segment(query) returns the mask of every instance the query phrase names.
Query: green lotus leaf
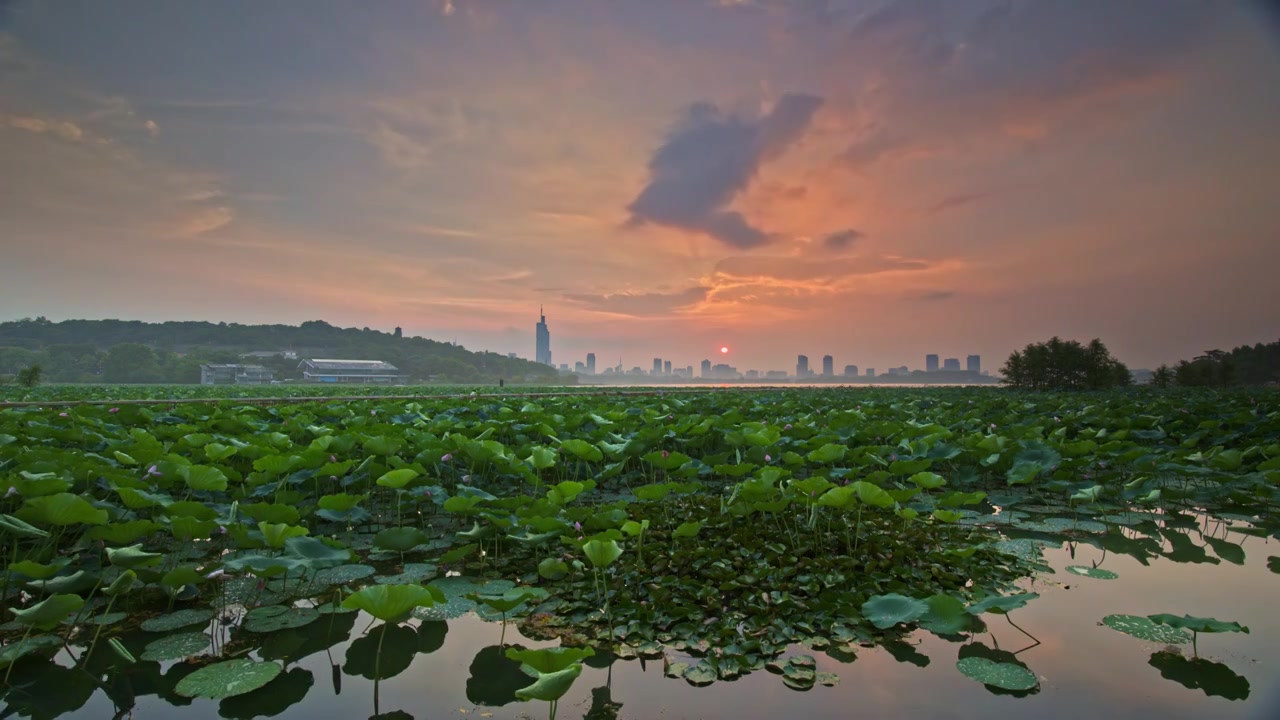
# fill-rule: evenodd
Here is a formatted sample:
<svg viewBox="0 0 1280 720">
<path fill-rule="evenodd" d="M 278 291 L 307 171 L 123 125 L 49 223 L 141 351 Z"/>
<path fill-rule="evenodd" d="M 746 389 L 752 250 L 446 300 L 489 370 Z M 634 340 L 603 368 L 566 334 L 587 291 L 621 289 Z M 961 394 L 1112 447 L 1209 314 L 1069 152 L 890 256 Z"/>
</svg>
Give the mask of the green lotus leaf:
<svg viewBox="0 0 1280 720">
<path fill-rule="evenodd" d="M 582 664 L 574 664 L 560 671 L 542 673 L 538 675 L 536 681 L 532 684 L 515 692 L 516 697 L 523 700 L 532 700 L 555 701 L 562 697 L 569 689 L 582 671 Z"/>
<path fill-rule="evenodd" d="M 570 439 L 564 441 L 561 446 L 562 450 L 588 462 L 600 462 L 603 458 L 603 453 L 599 448 L 584 440 L 578 439 Z"/>
<path fill-rule="evenodd" d="M 582 549 L 587 558 L 595 568 L 607 567 L 619 558 L 623 552 L 621 546 L 614 540 L 608 540 L 592 539 L 584 544 Z"/>
<path fill-rule="evenodd" d="M 926 612 L 920 616 L 919 623 L 921 627 L 935 633 L 943 635 L 951 635 L 960 633 L 969 629 L 972 624 L 972 616 L 966 610 L 964 603 L 959 599 L 949 595 L 937 594 L 924 599 L 928 608 Z"/>
<path fill-rule="evenodd" d="M 866 481 L 856 481 L 849 486 L 854 488 L 860 501 L 865 505 L 883 508 L 890 508 L 897 504 L 895 500 L 882 489 L 874 484 Z"/>
<path fill-rule="evenodd" d="M 237 510 L 239 514 L 258 522 L 277 524 L 295 525 L 299 523 L 301 514 L 298 508 L 290 504 L 278 502 L 272 503 L 259 503 L 240 504 Z"/>
<path fill-rule="evenodd" d="M 445 597 L 441 591 L 431 586 L 408 585 L 376 585 L 365 587 L 343 600 L 342 608 L 362 610 L 377 619 L 388 622 L 406 615 L 418 607 L 430 607 L 439 602 L 445 602 Z"/>
<path fill-rule="evenodd" d="M 533 649 L 524 649 L 512 647 L 506 651 L 506 656 L 510 659 L 518 661 L 533 671 L 542 674 L 559 672 L 587 658 L 595 655 L 595 651 L 591 648 L 556 647 Z"/>
<path fill-rule="evenodd" d="M 252 692 L 221 700 L 218 707 L 218 716 L 232 720 L 252 720 L 253 718 L 277 716 L 285 712 L 291 707 L 303 701 L 315 683 L 315 677 L 311 671 L 300 667 L 294 667 L 282 673 L 265 685 Z"/>
<path fill-rule="evenodd" d="M 110 522 L 106 524 L 89 528 L 85 536 L 92 540 L 101 540 L 108 544 L 115 545 L 127 545 L 164 529 L 163 525 L 153 520 L 138 519 L 124 522 Z"/>
<path fill-rule="evenodd" d="M 959 512 L 939 509 L 933 511 L 932 516 L 941 522 L 946 523 L 956 523 L 965 516 Z"/>
<path fill-rule="evenodd" d="M 1216 633 L 1223 632 L 1242 632 L 1246 634 L 1250 632 L 1248 627 L 1241 625 L 1237 622 L 1222 621 L 1212 618 L 1191 616 L 1189 615 L 1177 616 L 1165 613 L 1146 616 L 1154 623 L 1174 628 L 1190 630 L 1194 632 Z"/>
<path fill-rule="evenodd" d="M 547 558 L 539 562 L 538 567 L 538 574 L 543 578 L 554 581 L 559 579 L 568 573 L 568 565 L 562 560 L 558 558 Z"/>
<path fill-rule="evenodd" d="M 233 455 L 238 452 L 239 448 L 218 443 L 209 443 L 204 446 L 203 450 L 206 456 L 210 461 L 217 462 L 225 459 Z"/>
<path fill-rule="evenodd" d="M 36 538 L 46 538 L 50 535 L 47 531 L 37 528 L 11 515 L 5 514 L 0 514 L 0 532 L 11 534 L 19 537 Z"/>
<path fill-rule="evenodd" d="M 8 571 L 19 573 L 35 580 L 42 580 L 51 578 L 68 565 L 70 559 L 62 558 L 48 564 L 39 563 L 32 560 L 23 560 L 8 566 Z"/>
<path fill-rule="evenodd" d="M 861 609 L 863 616 L 879 629 L 888 629 L 900 623 L 912 623 L 919 619 L 930 609 L 928 604 L 924 601 L 908 597 L 895 593 L 891 593 L 870 598 L 862 605 Z"/>
<path fill-rule="evenodd" d="M 82 525 L 102 525 L 108 522 L 108 513 L 104 510 L 95 507 L 87 500 L 79 496 L 68 493 L 59 493 L 40 497 L 27 498 L 21 511 L 38 522 L 49 525 L 61 526 Z"/>
<path fill-rule="evenodd" d="M 257 633 L 266 633 L 286 629 L 302 627 L 307 625 L 319 618 L 320 614 L 315 608 L 280 605 L 274 605 L 255 608 L 249 611 L 244 620 L 243 627 L 246 631 Z"/>
<path fill-rule="evenodd" d="M 429 539 L 425 532 L 416 527 L 397 527 L 383 529 L 374 536 L 373 543 L 375 547 L 396 552 L 406 552 L 421 544 L 426 543 Z"/>
<path fill-rule="evenodd" d="M 118 567 L 129 568 L 148 567 L 158 565 L 164 554 L 143 551 L 141 543 L 126 547 L 120 548 L 107 548 L 106 553 L 110 564 Z"/>
<path fill-rule="evenodd" d="M 64 642 L 61 637 L 54 635 L 37 635 L 13 641 L 0 648 L 0 669 L 5 669 L 23 657 L 30 655 L 43 655 L 50 656 L 62 649 Z"/>
<path fill-rule="evenodd" d="M 376 480 L 376 485 L 398 489 L 404 488 L 410 482 L 421 475 L 415 470 L 407 468 L 402 468 L 385 473 Z"/>
<path fill-rule="evenodd" d="M 715 668 L 707 662 L 703 660 L 685 669 L 682 674 L 683 678 L 692 685 L 699 687 L 709 685 L 718 679 L 718 674 Z"/>
<path fill-rule="evenodd" d="M 180 472 L 189 488 L 198 491 L 225 491 L 228 486 L 228 479 L 222 471 L 215 467 L 198 465 L 184 466 Z"/>
<path fill-rule="evenodd" d="M 375 581 L 380 584 L 421 584 L 435 577 L 438 569 L 436 565 L 427 563 L 406 563 L 399 574 L 379 577 Z"/>
<path fill-rule="evenodd" d="M 813 451 L 807 454 L 808 461 L 823 464 L 829 464 L 843 459 L 848 451 L 848 446 L 828 443 Z"/>
<path fill-rule="evenodd" d="M 313 570 L 323 569 L 337 566 L 349 562 L 353 557 L 353 553 L 335 541 L 305 536 L 296 536 L 285 539 L 285 548 L 287 557 L 297 560 L 302 565 Z"/>
<path fill-rule="evenodd" d="M 258 527 L 268 547 L 275 549 L 283 548 L 286 540 L 306 535 L 310 532 L 304 527 L 279 523 L 258 522 Z"/>
<path fill-rule="evenodd" d="M 145 661 L 155 661 L 160 662 L 172 660 L 180 660 L 201 653 L 210 647 L 210 638 L 203 633 L 180 633 L 163 637 L 148 644 L 140 657 Z"/>
<path fill-rule="evenodd" d="M 1074 574 L 1096 579 L 1109 580 L 1115 579 L 1120 576 L 1116 573 L 1105 569 L 1086 566 L 1075 565 L 1067 566 L 1066 570 Z"/>
<path fill-rule="evenodd" d="M 499 595 L 469 593 L 465 597 L 479 604 L 490 608 L 499 613 L 508 613 L 530 600 L 545 599 L 549 593 L 539 588 L 512 588 Z"/>
<path fill-rule="evenodd" d="M 171 502 L 165 506 L 164 512 L 172 518 L 184 517 L 202 520 L 214 520 L 218 518 L 218 512 L 211 506 L 203 502 L 184 500 Z"/>
<path fill-rule="evenodd" d="M 1034 689 L 1039 683 L 1034 673 L 1025 667 L 1017 664 L 996 662 L 986 657 L 964 657 L 956 663 L 957 669 L 965 676 L 989 686 L 1011 691 L 1024 691 Z"/>
<path fill-rule="evenodd" d="M 48 631 L 60 624 L 67 616 L 77 612 L 84 606 L 85 600 L 78 595 L 72 594 L 55 594 L 36 604 L 26 609 L 9 608 L 15 619 L 18 623 L 24 626 L 44 631 Z"/>
<path fill-rule="evenodd" d="M 315 582 L 332 585 L 345 585 L 371 576 L 377 571 L 373 566 L 362 564 L 345 564 L 320 570 L 313 578 Z"/>
<path fill-rule="evenodd" d="M 125 595 L 131 592 L 138 579 L 137 574 L 132 570 L 125 570 L 101 592 L 109 597 L 115 597 Z"/>
<path fill-rule="evenodd" d="M 211 609 L 201 608 L 189 608 L 145 620 L 141 624 L 141 629 L 148 632 L 166 632 L 182 628 L 198 625 L 206 625 L 212 618 L 214 613 Z"/>
<path fill-rule="evenodd" d="M 685 538 L 694 537 L 699 533 L 703 526 L 703 522 L 686 522 L 680 524 L 672 533 L 672 538 Z"/>
<path fill-rule="evenodd" d="M 556 453 L 554 449 L 542 446 L 537 446 L 531 449 L 531 455 L 525 460 L 533 467 L 538 470 L 548 469 L 555 466 L 556 462 Z"/>
<path fill-rule="evenodd" d="M 920 472 L 909 477 L 908 480 L 922 489 L 926 490 L 935 489 L 946 484 L 946 480 L 941 476 L 931 472 Z"/>
<path fill-rule="evenodd" d="M 181 679 L 175 686 L 175 692 L 183 697 L 220 699 L 248 693 L 265 685 L 281 673 L 283 667 L 273 662 L 257 662 L 243 657 L 206 666 Z"/>
<path fill-rule="evenodd" d="M 1032 592 L 1003 596 L 994 596 L 988 597 L 968 607 L 967 611 L 973 615 L 980 615 L 987 612 L 998 614 L 1004 614 L 1014 609 L 1023 607 L 1031 600 L 1038 598 L 1040 594 Z"/>
<path fill-rule="evenodd" d="M 113 455 L 118 462 L 123 465 L 132 466 L 137 465 L 138 461 L 129 455 L 119 451 L 114 451 Z"/>
</svg>

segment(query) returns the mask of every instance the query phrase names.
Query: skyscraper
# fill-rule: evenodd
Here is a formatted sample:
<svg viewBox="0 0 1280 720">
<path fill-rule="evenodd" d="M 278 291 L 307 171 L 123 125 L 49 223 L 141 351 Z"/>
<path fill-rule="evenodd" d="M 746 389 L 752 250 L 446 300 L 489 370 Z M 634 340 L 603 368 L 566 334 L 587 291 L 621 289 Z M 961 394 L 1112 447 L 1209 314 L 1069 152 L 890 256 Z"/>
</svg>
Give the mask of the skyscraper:
<svg viewBox="0 0 1280 720">
<path fill-rule="evenodd" d="M 944 360 L 943 369 L 947 371 L 959 371 L 961 368 L 959 358 L 948 358 Z"/>
<path fill-rule="evenodd" d="M 700 369 L 702 378 L 709 378 L 711 375 L 711 371 L 712 365 L 709 359 L 704 359 L 701 363 Z"/>
<path fill-rule="evenodd" d="M 594 375 L 596 372 L 596 357 L 594 353 L 588 353 L 586 357 L 586 373 Z"/>
<path fill-rule="evenodd" d="M 822 361 L 823 365 L 822 374 L 825 377 L 830 377 L 834 376 L 834 365 L 833 356 L 829 355 L 825 355 Z"/>
<path fill-rule="evenodd" d="M 536 343 L 535 362 L 547 365 L 552 365 L 552 359 L 550 345 L 550 335 L 546 322 L 544 313 L 540 306 L 540 320 L 536 326 Z"/>
<path fill-rule="evenodd" d="M 939 356 L 936 354 L 928 354 L 926 357 L 926 372 L 935 372 L 939 370 Z"/>
<path fill-rule="evenodd" d="M 801 378 L 806 377 L 810 374 L 808 357 L 805 355 L 798 355 L 796 370 L 796 377 Z"/>
<path fill-rule="evenodd" d="M 846 365 L 844 369 L 844 376 L 851 377 L 855 377 L 859 375 L 859 369 L 857 365 Z"/>
<path fill-rule="evenodd" d="M 661 358 L 654 358 L 653 360 L 652 375 L 656 376 L 662 374 L 663 366 L 663 362 Z"/>
<path fill-rule="evenodd" d="M 672 374 L 672 363 L 669 359 L 664 361 L 663 373 L 668 376 Z"/>
<path fill-rule="evenodd" d="M 969 355 L 967 358 L 967 368 L 968 372 L 981 373 L 981 360 L 980 355 Z"/>
<path fill-rule="evenodd" d="M 876 376 L 876 370 L 873 368 L 867 368 L 865 372 L 865 377 L 871 378 Z"/>
</svg>

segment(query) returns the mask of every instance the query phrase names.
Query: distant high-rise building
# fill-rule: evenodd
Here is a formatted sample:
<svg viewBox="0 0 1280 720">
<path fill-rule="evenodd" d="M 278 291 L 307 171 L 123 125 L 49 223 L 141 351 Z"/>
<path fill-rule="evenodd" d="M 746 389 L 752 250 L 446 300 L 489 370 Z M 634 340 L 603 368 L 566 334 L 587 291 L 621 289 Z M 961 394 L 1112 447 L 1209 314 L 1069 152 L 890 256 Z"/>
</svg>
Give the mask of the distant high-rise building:
<svg viewBox="0 0 1280 720">
<path fill-rule="evenodd" d="M 944 360 L 943 369 L 947 371 L 959 371 L 961 368 L 960 362 L 958 358 L 948 358 Z"/>
<path fill-rule="evenodd" d="M 559 365 L 559 370 L 567 372 L 569 369 L 569 367 L 567 363 L 563 363 Z"/>
<path fill-rule="evenodd" d="M 663 366 L 663 373 L 666 375 L 672 375 L 672 362 L 669 360 L 665 360 Z"/>
<path fill-rule="evenodd" d="M 687 366 L 685 372 L 685 376 L 689 378 L 694 378 L 693 370 L 693 366 Z"/>
<path fill-rule="evenodd" d="M 550 336 L 543 311 L 540 307 L 540 320 L 536 326 L 536 343 L 535 362 L 546 365 L 552 365 L 552 358 L 550 346 Z"/>
<path fill-rule="evenodd" d="M 980 355 L 967 355 L 967 368 L 968 372 L 981 373 L 981 359 Z"/>
<path fill-rule="evenodd" d="M 834 363 L 833 356 L 829 355 L 824 355 L 822 362 L 822 373 L 824 377 L 830 377 L 834 376 Z"/>
<path fill-rule="evenodd" d="M 701 363 L 700 369 L 702 378 L 707 378 L 711 377 L 711 372 L 712 364 L 710 360 L 704 359 Z"/>
<path fill-rule="evenodd" d="M 856 377 L 859 373 L 859 369 L 857 365 L 845 365 L 843 375 L 847 377 Z"/>
<path fill-rule="evenodd" d="M 574 368 L 575 373 L 580 374 L 585 374 L 585 364 L 581 361 L 576 361 Z"/>
<path fill-rule="evenodd" d="M 936 354 L 926 354 L 926 372 L 935 372 L 939 370 L 939 356 Z"/>
<path fill-rule="evenodd" d="M 806 377 L 810 374 L 808 357 L 805 355 L 798 355 L 796 370 L 796 377 L 801 378 Z"/>
<path fill-rule="evenodd" d="M 594 353 L 588 353 L 586 357 L 585 369 L 587 374 L 596 374 L 596 357 Z"/>
<path fill-rule="evenodd" d="M 662 374 L 663 366 L 663 362 L 661 358 L 654 358 L 653 363 L 652 374 L 656 376 Z"/>
<path fill-rule="evenodd" d="M 866 377 L 872 378 L 876 376 L 876 372 L 874 368 L 867 368 L 865 372 Z"/>
<path fill-rule="evenodd" d="M 788 375 L 787 371 L 783 370 L 771 370 L 765 372 L 765 378 L 770 379 L 786 379 Z"/>
<path fill-rule="evenodd" d="M 746 379 L 759 379 L 759 372 L 756 370 L 748 370 L 745 375 Z"/>
</svg>

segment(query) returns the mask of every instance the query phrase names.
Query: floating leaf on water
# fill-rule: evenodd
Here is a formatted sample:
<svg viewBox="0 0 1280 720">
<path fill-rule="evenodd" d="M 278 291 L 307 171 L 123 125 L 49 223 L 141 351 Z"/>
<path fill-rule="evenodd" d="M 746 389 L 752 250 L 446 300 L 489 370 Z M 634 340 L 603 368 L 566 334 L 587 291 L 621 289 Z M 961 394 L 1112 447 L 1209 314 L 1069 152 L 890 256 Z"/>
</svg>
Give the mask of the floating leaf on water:
<svg viewBox="0 0 1280 720">
<path fill-rule="evenodd" d="M 972 617 L 966 610 L 964 603 L 957 598 L 943 594 L 938 594 L 924 599 L 928 610 L 920 617 L 919 622 L 921 627 L 935 633 L 943 635 L 952 635 L 960 633 L 968 629 L 972 623 Z"/>
<path fill-rule="evenodd" d="M 833 687 L 839 683 L 839 677 L 837 674 L 829 672 L 818 672 L 816 675 L 816 680 L 818 683 L 828 687 Z"/>
<path fill-rule="evenodd" d="M 716 669 L 704 660 L 694 665 L 685 668 L 681 675 L 690 684 L 696 686 L 704 686 L 712 683 L 719 677 Z"/>
<path fill-rule="evenodd" d="M 219 717 L 235 720 L 251 720 L 258 717 L 272 717 L 282 713 L 305 698 L 316 680 L 312 672 L 303 668 L 295 667 L 281 674 L 262 687 L 251 692 L 224 699 L 219 703 L 218 712 Z"/>
<path fill-rule="evenodd" d="M 862 615 L 879 629 L 888 629 L 900 623 L 908 623 L 915 622 L 929 610 L 929 605 L 924 601 L 893 593 L 869 598 L 861 607 Z"/>
<path fill-rule="evenodd" d="M 1269 556 L 1267 560 L 1267 566 L 1270 571 L 1274 573 L 1280 573 L 1280 556 Z"/>
<path fill-rule="evenodd" d="M 5 669 L 21 658 L 30 655 L 38 654 L 51 656 L 63 647 L 64 642 L 62 638 L 54 635 L 36 635 L 22 639 L 16 640 L 0 648 L 0 669 Z"/>
<path fill-rule="evenodd" d="M 1106 569 L 1087 566 L 1076 565 L 1072 565 L 1065 568 L 1069 572 L 1077 575 L 1104 580 L 1111 580 L 1119 577 L 1117 573 Z"/>
<path fill-rule="evenodd" d="M 175 687 L 175 692 L 183 697 L 220 699 L 248 693 L 265 685 L 281 673 L 283 667 L 273 662 L 257 662 L 243 657 L 210 665 L 199 669 L 179 681 Z"/>
<path fill-rule="evenodd" d="M 255 608 L 247 614 L 243 626 L 246 631 L 258 633 L 267 633 L 285 629 L 302 627 L 309 624 L 320 617 L 317 609 L 308 607 L 297 607 L 282 605 L 275 605 Z"/>
<path fill-rule="evenodd" d="M 998 614 L 1005 614 L 1011 610 L 1023 607 L 1030 601 L 1039 597 L 1039 593 L 1022 593 L 1013 595 L 988 597 L 968 607 L 967 611 L 973 615 L 979 615 L 986 612 L 990 612 Z"/>
<path fill-rule="evenodd" d="M 960 659 L 956 664 L 957 669 L 965 676 L 989 686 L 1012 691 L 1024 691 L 1033 689 L 1039 684 L 1035 674 L 1023 666 L 1011 663 L 998 663 L 987 658 L 974 656 Z"/>
<path fill-rule="evenodd" d="M 422 583 L 437 576 L 437 566 L 429 563 L 406 563 L 399 574 L 387 576 L 380 576 L 374 581 L 379 584 L 405 584 Z"/>
<path fill-rule="evenodd" d="M 165 632 L 190 626 L 207 624 L 212 618 L 214 613 L 211 609 L 197 608 L 188 608 L 157 617 L 144 620 L 141 624 L 141 629 L 148 632 Z"/>
<path fill-rule="evenodd" d="M 180 633 L 166 636 L 151 642 L 146 647 L 141 656 L 144 661 L 159 661 L 180 660 L 202 652 L 210 647 L 210 638 L 203 633 Z"/>
<path fill-rule="evenodd" d="M 314 577 L 314 582 L 318 584 L 333 585 L 346 585 L 373 575 L 376 571 L 373 566 L 362 564 L 348 564 L 325 569 L 318 571 Z"/>
<path fill-rule="evenodd" d="M 1190 642 L 1192 638 L 1184 631 L 1171 627 L 1156 624 L 1148 618 L 1143 616 L 1119 614 L 1114 614 L 1103 617 L 1102 624 L 1113 629 L 1142 640 L 1165 644 L 1182 644 Z"/>
<path fill-rule="evenodd" d="M 1165 613 L 1146 616 L 1154 623 L 1171 627 L 1206 633 L 1235 632 L 1250 633 L 1249 628 L 1233 621 L 1221 621 L 1214 618 L 1200 617 L 1187 615 L 1177 616 Z"/>
<path fill-rule="evenodd" d="M 433 587 L 410 584 L 376 585 L 365 587 L 343 600 L 342 607 L 350 609 L 359 609 L 380 620 L 387 622 L 406 615 L 416 608 L 423 607 L 429 608 L 445 599 L 444 593 Z"/>
</svg>

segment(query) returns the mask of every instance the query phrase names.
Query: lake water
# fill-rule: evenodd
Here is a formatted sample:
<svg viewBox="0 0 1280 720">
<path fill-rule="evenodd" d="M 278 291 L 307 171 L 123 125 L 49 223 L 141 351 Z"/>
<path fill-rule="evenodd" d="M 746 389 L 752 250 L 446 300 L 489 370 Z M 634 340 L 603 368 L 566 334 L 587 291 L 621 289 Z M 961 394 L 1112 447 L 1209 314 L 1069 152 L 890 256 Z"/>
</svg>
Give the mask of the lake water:
<svg viewBox="0 0 1280 720">
<path fill-rule="evenodd" d="M 1083 542 L 1045 551 L 1045 560 L 1056 571 L 1023 583 L 1042 597 L 1009 615 L 1025 633 L 997 615 L 985 614 L 989 631 L 967 641 L 1014 654 L 1040 678 L 1039 690 L 1023 698 L 995 691 L 960 674 L 954 666 L 963 644 L 918 631 L 891 648 L 860 648 L 855 662 L 842 663 L 822 652 L 792 648 L 815 657 L 818 670 L 839 674 L 839 684 L 801 692 L 788 689 L 778 676 L 761 671 L 736 680 L 699 687 L 663 675 L 663 660 L 598 662 L 586 668 L 559 705 L 557 718 L 920 718 L 1244 718 L 1260 720 L 1280 718 L 1280 577 L 1267 569 L 1267 556 L 1280 555 L 1275 540 L 1238 534 L 1214 522 L 1212 535 L 1240 545 L 1245 555 L 1243 566 L 1219 560 L 1194 528 L 1178 551 L 1161 537 L 1160 555 L 1148 556 L 1148 563 Z M 387 718 L 546 718 L 547 703 L 514 701 L 512 691 L 531 682 L 500 655 L 500 625 L 469 615 L 450 621 L 442 645 L 428 654 L 416 653 L 407 669 L 379 683 L 378 710 Z M 279 684 L 274 703 L 258 703 L 255 710 L 200 699 L 180 709 L 154 695 L 140 696 L 129 717 L 142 719 L 268 716 L 327 720 L 374 716 L 374 683 L 353 675 L 348 640 L 289 665 L 291 682 Z M 1252 632 L 1199 635 L 1200 665 L 1187 663 L 1191 645 L 1180 646 L 1181 656 L 1155 655 L 1164 646 L 1134 638 L 1098 624 L 1105 615 L 1116 613 L 1144 615 L 1164 612 L 1239 621 Z M 67 718 L 107 718 L 117 715 L 112 703 L 101 690 Z M 1095 563 L 1120 575 L 1113 581 L 1074 576 L 1065 567 Z M 505 631 L 505 643 L 546 646 L 523 638 L 511 624 Z M 1174 679 L 1166 679 L 1151 662 L 1154 657 Z M 359 636 L 369 619 L 356 621 L 353 636 Z M 668 649 L 670 662 L 692 660 Z M 290 691 L 302 698 L 286 707 Z M 1118 537 L 1137 537 L 1128 529 Z"/>
</svg>

